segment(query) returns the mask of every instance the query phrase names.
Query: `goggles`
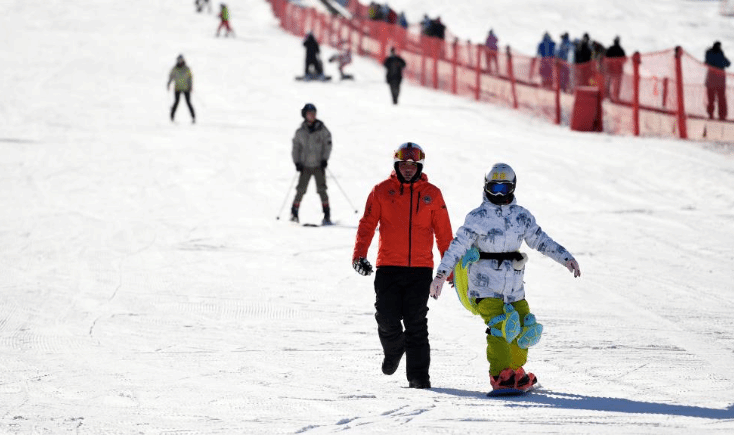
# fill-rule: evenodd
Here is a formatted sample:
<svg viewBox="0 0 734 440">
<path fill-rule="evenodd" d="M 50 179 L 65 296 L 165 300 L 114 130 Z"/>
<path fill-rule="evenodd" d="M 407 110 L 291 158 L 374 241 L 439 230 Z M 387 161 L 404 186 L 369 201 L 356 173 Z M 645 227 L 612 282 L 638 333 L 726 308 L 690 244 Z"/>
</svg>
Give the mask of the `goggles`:
<svg viewBox="0 0 734 440">
<path fill-rule="evenodd" d="M 425 158 L 425 154 L 421 149 L 415 148 L 402 148 L 395 151 L 394 159 L 397 161 L 412 161 L 417 163 L 422 162 Z"/>
<path fill-rule="evenodd" d="M 504 181 L 493 181 L 487 183 L 486 188 L 486 192 L 494 196 L 506 196 L 510 194 L 513 190 L 513 186 L 512 182 Z"/>
</svg>

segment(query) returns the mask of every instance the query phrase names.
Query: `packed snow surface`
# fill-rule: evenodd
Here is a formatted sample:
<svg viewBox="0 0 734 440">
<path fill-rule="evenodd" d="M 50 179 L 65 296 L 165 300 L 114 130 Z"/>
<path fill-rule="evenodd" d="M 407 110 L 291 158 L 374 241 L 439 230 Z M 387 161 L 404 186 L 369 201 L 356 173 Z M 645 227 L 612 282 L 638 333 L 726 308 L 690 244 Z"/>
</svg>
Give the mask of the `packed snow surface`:
<svg viewBox="0 0 734 440">
<path fill-rule="evenodd" d="M 392 106 L 381 65 L 359 57 L 346 69 L 357 76 L 354 82 L 305 83 L 292 80 L 304 70 L 301 40 L 280 30 L 265 0 L 229 0 L 235 38 L 215 38 L 216 14 L 194 12 L 192 1 L 9 0 L 0 3 L 0 214 L 0 434 L 239 434 L 722 434 L 734 432 L 734 254 L 734 158 L 728 145 L 578 133 L 504 109 L 405 84 L 399 106 Z M 533 213 L 545 231 L 577 256 L 583 276 L 575 280 L 566 269 L 527 247 L 526 299 L 546 331 L 525 366 L 539 377 L 542 389 L 520 398 L 489 399 L 484 324 L 464 309 L 447 285 L 440 300 L 429 302 L 432 390 L 408 389 L 403 364 L 393 377 L 380 373 L 382 356 L 375 325 L 373 279 L 355 274 L 350 263 L 356 228 L 368 192 L 392 169 L 392 150 L 405 141 L 417 142 L 427 151 L 425 173 L 444 192 L 454 231 L 480 202 L 483 174 L 494 162 L 509 162 L 518 174 L 517 199 Z M 531 54 L 543 31 L 591 32 L 608 40 L 618 33 L 636 50 L 668 49 L 674 36 L 696 54 L 717 38 L 731 49 L 732 32 L 718 15 L 716 1 L 532 1 L 394 1 L 413 20 L 439 13 L 455 34 L 478 41 L 492 25 L 504 43 Z M 313 102 L 335 139 L 327 174 L 335 228 L 303 228 L 286 220 L 295 172 L 291 158 L 291 140 L 305 102 Z M 194 74 L 195 126 L 182 102 L 174 124 L 167 117 L 173 94 L 164 87 L 177 54 L 183 53 Z M 301 208 L 302 222 L 320 222 L 320 204 L 312 183 Z M 375 262 L 377 237 L 367 258 Z M 324 60 L 335 51 L 324 46 Z"/>
</svg>

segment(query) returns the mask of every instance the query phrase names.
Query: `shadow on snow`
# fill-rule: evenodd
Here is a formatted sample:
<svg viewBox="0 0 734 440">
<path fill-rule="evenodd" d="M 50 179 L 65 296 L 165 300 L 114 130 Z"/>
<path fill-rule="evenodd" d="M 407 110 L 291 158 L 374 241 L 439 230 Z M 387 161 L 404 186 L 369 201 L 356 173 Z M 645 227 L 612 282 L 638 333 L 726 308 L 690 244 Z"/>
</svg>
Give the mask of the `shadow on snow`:
<svg viewBox="0 0 734 440">
<path fill-rule="evenodd" d="M 734 419 L 734 405 L 721 409 L 652 402 L 635 401 L 631 399 L 588 396 L 574 394 L 553 392 L 542 388 L 528 394 L 517 396 L 496 397 L 491 399 L 497 399 L 507 401 L 509 406 L 544 406 L 563 409 L 578 410 L 601 411 L 635 414 L 652 414 L 671 415 L 722 420 Z M 485 392 L 461 390 L 449 388 L 431 388 L 433 392 L 460 397 L 473 397 L 488 399 Z"/>
</svg>

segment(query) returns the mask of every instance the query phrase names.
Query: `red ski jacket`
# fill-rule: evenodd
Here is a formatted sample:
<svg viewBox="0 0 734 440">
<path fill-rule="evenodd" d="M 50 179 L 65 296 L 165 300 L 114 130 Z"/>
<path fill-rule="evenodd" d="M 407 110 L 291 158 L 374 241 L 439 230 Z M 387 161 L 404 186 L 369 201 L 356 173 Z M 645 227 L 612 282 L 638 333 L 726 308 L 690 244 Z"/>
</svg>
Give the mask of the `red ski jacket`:
<svg viewBox="0 0 734 440">
<path fill-rule="evenodd" d="M 437 245 L 441 255 L 447 250 L 453 237 L 449 216 L 441 191 L 435 186 L 429 183 L 426 175 L 422 174 L 418 180 L 412 184 L 400 183 L 394 170 L 389 178 L 375 186 L 367 199 L 364 214 L 359 223 L 353 255 L 353 261 L 360 257 L 366 257 L 378 223 L 380 236 L 376 266 L 427 267 L 433 268 L 433 239 L 435 233 Z"/>
</svg>

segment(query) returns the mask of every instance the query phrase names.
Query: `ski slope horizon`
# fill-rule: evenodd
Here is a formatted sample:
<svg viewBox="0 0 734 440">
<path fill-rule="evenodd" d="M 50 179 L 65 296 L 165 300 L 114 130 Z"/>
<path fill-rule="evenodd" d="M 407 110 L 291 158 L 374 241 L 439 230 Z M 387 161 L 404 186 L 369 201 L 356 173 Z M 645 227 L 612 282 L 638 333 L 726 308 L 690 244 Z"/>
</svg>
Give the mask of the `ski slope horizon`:
<svg viewBox="0 0 734 440">
<path fill-rule="evenodd" d="M 301 40 L 280 30 L 265 0 L 230 0 L 235 39 L 215 38 L 215 15 L 194 13 L 192 2 L 39 1 L 0 2 L 0 32 L 11 44 L 0 50 L 0 162 L 2 169 L 0 344 L 0 434 L 517 434 L 520 420 L 523 434 L 725 434 L 734 428 L 734 312 L 731 290 L 734 271 L 734 158 L 728 145 L 573 132 L 505 109 L 405 84 L 399 106 L 392 106 L 381 65 L 358 56 L 348 68 L 355 82 L 303 83 L 292 81 L 304 68 Z M 480 200 L 483 174 L 494 162 L 508 162 L 518 173 L 517 201 L 531 210 L 544 230 L 577 257 L 583 276 L 575 280 L 566 269 L 530 249 L 526 279 L 527 300 L 545 330 L 541 343 L 530 351 L 527 369 L 538 375 L 542 390 L 518 399 L 489 399 L 483 322 L 463 309 L 447 285 L 440 300 L 429 302 L 432 390 L 407 389 L 404 361 L 393 377 L 380 373 L 382 357 L 374 319 L 373 279 L 356 274 L 350 264 L 357 224 L 370 189 L 390 174 L 393 149 L 409 139 L 426 149 L 425 174 L 444 192 L 454 232 Z M 334 228 L 304 228 L 276 218 L 293 200 L 291 142 L 305 102 L 313 102 L 335 138 L 327 175 Z M 194 74 L 195 126 L 181 104 L 173 125 L 167 118 L 173 95 L 164 87 L 177 54 L 183 53 Z M 302 222 L 319 222 L 322 213 L 312 183 L 301 207 Z M 515 2 L 528 21 L 543 21 L 537 1 Z M 701 21 L 689 8 L 687 23 L 670 8 L 670 31 Z M 377 235 L 367 258 L 375 262 Z M 322 45 L 324 60 L 335 51 Z M 457 9 L 479 4 L 457 2 Z"/>
</svg>

